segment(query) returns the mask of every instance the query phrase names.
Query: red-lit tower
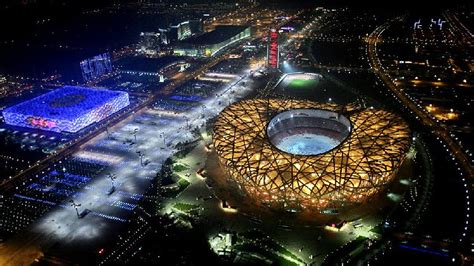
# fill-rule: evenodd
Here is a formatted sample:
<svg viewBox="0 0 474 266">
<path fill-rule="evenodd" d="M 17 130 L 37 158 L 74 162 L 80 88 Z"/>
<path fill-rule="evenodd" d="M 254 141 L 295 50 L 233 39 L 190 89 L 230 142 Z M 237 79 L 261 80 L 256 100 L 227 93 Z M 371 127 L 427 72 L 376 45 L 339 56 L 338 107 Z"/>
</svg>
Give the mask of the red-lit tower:
<svg viewBox="0 0 474 266">
<path fill-rule="evenodd" d="M 275 29 L 271 29 L 269 33 L 267 47 L 267 66 L 271 68 L 278 69 L 279 67 L 279 59 L 280 61 L 279 54 L 279 35 L 277 30 Z"/>
</svg>

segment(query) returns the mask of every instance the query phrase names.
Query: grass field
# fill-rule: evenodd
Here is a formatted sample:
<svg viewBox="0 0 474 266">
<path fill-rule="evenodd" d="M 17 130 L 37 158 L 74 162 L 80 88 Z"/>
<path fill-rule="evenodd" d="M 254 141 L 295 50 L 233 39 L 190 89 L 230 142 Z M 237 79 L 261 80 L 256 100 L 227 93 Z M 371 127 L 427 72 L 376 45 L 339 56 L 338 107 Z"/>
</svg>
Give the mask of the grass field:
<svg viewBox="0 0 474 266">
<path fill-rule="evenodd" d="M 176 204 L 172 207 L 180 211 L 185 212 L 186 212 L 199 208 L 199 205 L 193 204 L 191 204 L 179 202 L 178 203 L 174 203 Z"/>
<path fill-rule="evenodd" d="M 294 79 L 289 82 L 288 87 L 290 89 L 311 89 L 315 87 L 316 87 L 319 82 L 318 80 L 314 79 Z"/>
<path fill-rule="evenodd" d="M 185 165 L 177 163 L 178 164 L 174 164 L 173 167 L 173 171 L 178 172 L 183 172 L 181 171 L 190 170 L 188 169 L 190 168 Z"/>
</svg>

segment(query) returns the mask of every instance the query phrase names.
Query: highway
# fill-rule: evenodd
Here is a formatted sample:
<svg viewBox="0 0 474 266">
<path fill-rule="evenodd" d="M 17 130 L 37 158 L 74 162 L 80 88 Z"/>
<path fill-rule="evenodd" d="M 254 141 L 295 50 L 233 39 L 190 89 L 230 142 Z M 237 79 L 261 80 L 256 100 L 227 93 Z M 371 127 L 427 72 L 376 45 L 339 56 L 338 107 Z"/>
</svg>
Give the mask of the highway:
<svg viewBox="0 0 474 266">
<path fill-rule="evenodd" d="M 457 40 L 459 44 L 464 45 L 464 44 L 470 47 L 472 47 L 472 46 L 474 42 L 474 36 L 464 24 L 463 24 L 452 10 L 448 10 L 444 12 L 443 11 L 443 15 L 446 20 L 454 30 L 458 37 Z"/>
<path fill-rule="evenodd" d="M 436 136 L 444 142 L 451 153 L 460 164 L 465 172 L 472 178 L 473 174 L 472 166 L 469 159 L 459 144 L 452 139 L 448 130 L 433 119 L 422 107 L 418 107 L 417 104 L 410 99 L 407 94 L 405 94 L 401 88 L 397 87 L 393 80 L 382 65 L 377 53 L 377 45 L 382 39 L 383 32 L 390 26 L 390 21 L 378 27 L 371 33 L 367 39 L 367 45 L 368 59 L 372 69 L 377 76 L 383 81 L 388 89 L 395 95 L 397 99 L 415 115 L 424 126 L 429 127 Z"/>
</svg>

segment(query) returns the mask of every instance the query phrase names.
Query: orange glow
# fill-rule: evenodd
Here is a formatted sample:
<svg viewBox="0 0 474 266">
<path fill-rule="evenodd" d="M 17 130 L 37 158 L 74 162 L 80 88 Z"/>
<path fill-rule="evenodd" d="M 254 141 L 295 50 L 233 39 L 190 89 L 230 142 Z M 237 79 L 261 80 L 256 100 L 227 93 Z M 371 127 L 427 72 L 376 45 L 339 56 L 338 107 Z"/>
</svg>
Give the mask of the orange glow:
<svg viewBox="0 0 474 266">
<path fill-rule="evenodd" d="M 396 115 L 383 110 L 371 109 L 358 109 L 353 105 L 344 106 L 352 125 L 351 135 L 342 143 L 331 151 L 317 155 L 294 155 L 280 151 L 271 144 L 266 133 L 266 126 L 273 117 L 267 114 L 275 114 L 294 109 L 321 109 L 339 112 L 342 106 L 330 103 L 321 103 L 299 100 L 254 99 L 242 101 L 231 105 L 222 111 L 214 125 L 213 143 L 221 164 L 233 180 L 237 182 L 250 197 L 257 201 L 264 202 L 274 205 L 292 206 L 297 205 L 303 208 L 319 209 L 343 202 L 362 202 L 379 191 L 383 186 L 390 182 L 403 159 L 410 144 L 410 131 L 406 122 Z"/>
<path fill-rule="evenodd" d="M 452 120 L 456 120 L 459 118 L 459 114 L 452 109 L 450 109 L 434 106 L 431 104 L 427 106 L 424 108 L 438 120 L 445 121 Z"/>
</svg>

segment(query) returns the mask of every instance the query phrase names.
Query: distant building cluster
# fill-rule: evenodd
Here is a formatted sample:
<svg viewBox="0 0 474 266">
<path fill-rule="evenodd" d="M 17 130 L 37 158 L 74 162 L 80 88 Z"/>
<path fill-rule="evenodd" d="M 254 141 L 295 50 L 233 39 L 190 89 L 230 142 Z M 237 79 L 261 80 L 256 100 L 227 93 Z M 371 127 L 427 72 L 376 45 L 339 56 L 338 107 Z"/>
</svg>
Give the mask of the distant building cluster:
<svg viewBox="0 0 474 266">
<path fill-rule="evenodd" d="M 209 57 L 213 55 L 220 50 L 238 41 L 242 40 L 251 36 L 251 30 L 250 26 L 231 25 L 217 25 L 212 31 L 204 32 L 203 27 L 203 23 L 201 19 L 195 19 L 182 22 L 176 25 L 173 25 L 167 28 L 161 28 L 156 32 L 143 32 L 140 34 L 139 51 L 145 54 L 154 55 L 162 53 L 167 54 L 172 54 L 180 56 Z"/>
<path fill-rule="evenodd" d="M 214 30 L 185 40 L 178 43 L 174 46 L 174 55 L 187 56 L 208 57 L 213 55 L 219 51 L 239 41 L 251 37 L 251 30 L 250 26 L 226 25 L 218 25 Z"/>
<path fill-rule="evenodd" d="M 142 52 L 150 54 L 156 53 L 160 51 L 164 48 L 191 37 L 203 33 L 203 24 L 201 19 L 195 19 L 182 22 L 175 25 L 172 25 L 166 28 L 159 28 L 157 32 L 142 32 L 140 35 L 139 48 Z"/>
</svg>

